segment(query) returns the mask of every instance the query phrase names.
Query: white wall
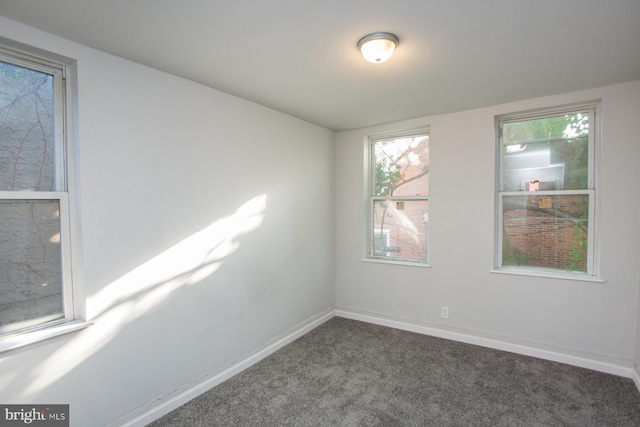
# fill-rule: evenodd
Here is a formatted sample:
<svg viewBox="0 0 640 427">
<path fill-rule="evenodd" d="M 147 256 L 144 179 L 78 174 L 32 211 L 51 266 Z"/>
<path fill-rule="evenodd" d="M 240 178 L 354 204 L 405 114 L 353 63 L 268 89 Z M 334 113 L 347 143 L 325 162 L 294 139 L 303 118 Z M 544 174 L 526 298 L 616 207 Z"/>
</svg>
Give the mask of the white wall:
<svg viewBox="0 0 640 427">
<path fill-rule="evenodd" d="M 73 426 L 105 425 L 146 404 L 218 372 L 302 322 L 334 308 L 334 181 L 335 133 L 250 102 L 58 38 L 0 17 L 0 36 L 78 60 L 78 127 L 76 177 L 83 241 L 84 279 L 87 301 L 87 318 L 95 324 L 83 331 L 0 354 L 0 403 L 70 403 Z"/>
<path fill-rule="evenodd" d="M 633 372 L 633 379 L 639 391 L 640 391 L 640 273 L 638 276 L 638 295 L 637 299 L 638 303 L 637 312 L 636 340 L 636 352 L 633 364 L 634 371 Z M 640 217 L 638 220 L 638 228 L 640 228 Z M 640 258 L 637 263 L 640 265 Z"/>
<path fill-rule="evenodd" d="M 337 138 L 337 284 L 336 296 L 338 309 L 509 342 L 586 358 L 629 368 L 636 354 L 637 300 L 640 247 L 638 184 L 640 180 L 640 81 L 620 85 L 413 120 L 365 129 L 338 133 Z M 597 231 L 600 243 L 600 275 L 606 282 L 600 283 L 520 276 L 492 273 L 494 248 L 495 115 L 594 100 L 601 99 L 601 128 Z M 364 147 L 367 134 L 431 125 L 430 160 L 431 164 L 430 251 L 431 268 L 400 266 L 363 262 L 365 231 Z M 449 306 L 449 320 L 440 319 L 440 306 Z"/>
<path fill-rule="evenodd" d="M 333 133 L 263 107 L 55 37 L 0 17 L 0 36 L 77 59 L 79 109 L 77 175 L 82 232 L 87 316 L 95 324 L 84 331 L 0 354 L 0 403 L 70 403 L 73 425 L 104 425 L 224 368 L 299 323 L 333 307 L 335 279 L 337 308 L 562 351 L 629 366 L 640 351 L 636 350 L 640 245 L 638 182 L 640 151 L 640 82 L 426 118 L 338 134 L 335 150 Z M 493 274 L 494 154 L 493 118 L 497 114 L 602 98 L 602 131 L 599 185 L 600 270 L 605 284 Z M 362 262 L 365 227 L 363 151 L 366 134 L 429 124 L 431 128 L 431 269 Z M 443 304 L 451 309 L 448 322 L 438 318 Z"/>
</svg>

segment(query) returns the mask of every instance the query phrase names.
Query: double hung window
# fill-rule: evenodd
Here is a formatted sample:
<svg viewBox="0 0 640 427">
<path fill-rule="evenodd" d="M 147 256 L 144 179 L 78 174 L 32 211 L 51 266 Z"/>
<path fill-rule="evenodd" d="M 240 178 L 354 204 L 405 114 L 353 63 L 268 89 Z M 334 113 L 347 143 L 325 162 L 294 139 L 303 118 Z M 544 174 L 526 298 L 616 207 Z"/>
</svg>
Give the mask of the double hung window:
<svg viewBox="0 0 640 427">
<path fill-rule="evenodd" d="M 503 116 L 497 119 L 499 169 L 497 200 L 498 204 L 496 265 L 498 269 L 560 272 L 581 275 L 594 275 L 594 216 L 596 191 L 594 183 L 594 155 L 596 116 L 596 106 L 589 105 L 569 109 L 553 110 L 531 114 Z"/>
<path fill-rule="evenodd" d="M 417 132 L 370 138 L 370 158 L 369 237 L 368 254 L 369 258 L 420 263 L 428 263 L 429 169 L 429 135 L 426 130 Z"/>
<path fill-rule="evenodd" d="M 66 65 L 6 50 L 0 50 L 0 337 L 34 330 L 63 323 L 75 318 L 71 277 L 69 202 L 67 186 L 65 132 L 65 79 Z"/>
</svg>

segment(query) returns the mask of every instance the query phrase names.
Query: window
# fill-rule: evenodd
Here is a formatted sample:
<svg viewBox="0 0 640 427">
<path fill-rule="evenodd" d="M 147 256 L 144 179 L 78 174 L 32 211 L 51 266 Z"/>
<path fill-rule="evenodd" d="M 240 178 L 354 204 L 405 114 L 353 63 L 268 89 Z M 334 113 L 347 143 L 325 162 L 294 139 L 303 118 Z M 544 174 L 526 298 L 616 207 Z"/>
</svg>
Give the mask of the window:
<svg viewBox="0 0 640 427">
<path fill-rule="evenodd" d="M 66 65 L 2 49 L 0 53 L 0 338 L 65 323 L 76 318 L 78 314 L 74 307 L 71 277 L 69 196 L 67 186 L 65 132 L 65 81 Z"/>
<path fill-rule="evenodd" d="M 428 263 L 428 218 L 429 196 L 429 134 L 425 131 L 382 137 L 370 138 L 370 156 L 371 164 L 369 212 L 369 243 L 368 258 L 421 263 Z"/>
<path fill-rule="evenodd" d="M 595 191 L 594 182 L 594 132 L 596 112 L 595 106 L 586 106 L 526 115 L 503 116 L 497 119 L 498 144 L 499 152 L 497 251 L 496 257 L 498 269 L 544 271 L 588 275 L 594 275 L 594 263 L 593 259 Z"/>
</svg>

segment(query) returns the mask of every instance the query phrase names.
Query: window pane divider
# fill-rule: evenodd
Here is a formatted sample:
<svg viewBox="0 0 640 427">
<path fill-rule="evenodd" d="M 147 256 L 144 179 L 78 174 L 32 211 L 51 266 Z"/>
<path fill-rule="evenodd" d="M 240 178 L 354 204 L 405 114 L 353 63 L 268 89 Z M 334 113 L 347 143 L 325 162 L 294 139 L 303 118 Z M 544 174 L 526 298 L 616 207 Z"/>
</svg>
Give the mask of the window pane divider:
<svg viewBox="0 0 640 427">
<path fill-rule="evenodd" d="M 575 195 L 579 195 L 583 194 L 590 195 L 594 193 L 594 189 L 582 189 L 578 190 L 554 190 L 532 191 L 503 191 L 499 192 L 499 195 L 504 196 L 550 196 Z"/>
<path fill-rule="evenodd" d="M 66 197 L 67 193 L 65 192 L 54 192 L 32 191 L 0 191 L 0 200 L 61 200 Z"/>
<path fill-rule="evenodd" d="M 409 201 L 414 200 L 428 200 L 430 196 L 426 196 L 422 195 L 424 196 L 371 196 L 372 200 L 374 201 L 395 200 L 405 200 Z"/>
<path fill-rule="evenodd" d="M 540 143 L 547 142 L 568 141 L 581 138 L 586 138 L 590 135 L 586 134 L 582 134 L 584 135 L 579 135 L 571 137 L 558 137 L 535 139 L 521 140 L 510 142 L 503 142 L 503 146 L 522 145 Z"/>
</svg>

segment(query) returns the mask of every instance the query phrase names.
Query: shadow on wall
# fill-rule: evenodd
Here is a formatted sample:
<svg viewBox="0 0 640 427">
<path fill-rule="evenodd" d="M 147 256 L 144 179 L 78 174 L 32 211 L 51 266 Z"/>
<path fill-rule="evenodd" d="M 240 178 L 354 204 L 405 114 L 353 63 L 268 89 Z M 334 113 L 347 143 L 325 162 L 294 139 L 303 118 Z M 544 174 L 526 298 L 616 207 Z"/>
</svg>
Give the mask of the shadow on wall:
<svg viewBox="0 0 640 427">
<path fill-rule="evenodd" d="M 237 250 L 240 245 L 238 239 L 244 235 L 257 229 L 262 223 L 266 207 L 267 195 L 263 194 L 253 198 L 239 208 L 231 215 L 219 219 L 111 283 L 87 299 L 87 311 L 88 321 L 95 322 L 92 326 L 78 334 L 65 345 L 42 361 L 34 371 L 30 373 L 31 377 L 21 395 L 15 397 L 17 401 L 28 401 L 30 396 L 46 388 L 67 374 L 114 339 L 125 326 L 164 303 L 179 289 L 185 286 L 195 285 L 211 275 L 221 266 L 225 259 Z"/>
</svg>

